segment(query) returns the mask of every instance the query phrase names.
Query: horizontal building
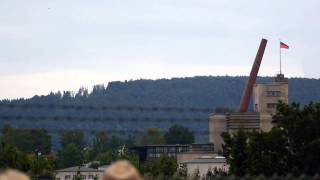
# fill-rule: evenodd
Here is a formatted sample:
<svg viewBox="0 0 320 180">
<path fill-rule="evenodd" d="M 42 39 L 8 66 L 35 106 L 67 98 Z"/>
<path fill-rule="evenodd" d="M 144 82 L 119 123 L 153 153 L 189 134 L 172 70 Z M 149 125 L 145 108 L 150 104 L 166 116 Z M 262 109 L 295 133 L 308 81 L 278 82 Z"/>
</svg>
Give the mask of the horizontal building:
<svg viewBox="0 0 320 180">
<path fill-rule="evenodd" d="M 154 160 L 164 156 L 172 157 L 177 158 L 179 154 L 187 152 L 203 152 L 208 153 L 208 152 L 212 153 L 214 150 L 214 145 L 212 144 L 176 144 L 172 145 L 170 144 L 167 144 L 163 145 L 151 145 L 139 146 L 131 148 L 131 150 L 136 150 L 139 154 L 139 163 L 143 163 L 147 161 Z M 179 157 L 182 158 L 184 157 Z"/>
<path fill-rule="evenodd" d="M 104 171 L 104 170 L 95 169 L 86 167 L 78 166 L 74 166 L 76 167 L 71 167 L 63 169 L 57 170 L 55 171 L 56 173 L 55 179 L 58 180 L 73 180 L 78 178 L 76 177 L 80 177 L 83 180 L 96 180 L 103 175 Z"/>
<path fill-rule="evenodd" d="M 202 157 L 190 160 L 183 162 L 180 164 L 180 168 L 186 168 L 187 172 L 188 175 L 191 176 L 197 171 L 199 172 L 199 174 L 202 178 L 205 177 L 209 170 L 210 171 L 214 174 L 214 170 L 222 171 L 224 172 L 228 172 L 229 170 L 229 166 L 227 163 L 226 158 L 222 157 L 216 157 L 204 156 Z"/>
</svg>

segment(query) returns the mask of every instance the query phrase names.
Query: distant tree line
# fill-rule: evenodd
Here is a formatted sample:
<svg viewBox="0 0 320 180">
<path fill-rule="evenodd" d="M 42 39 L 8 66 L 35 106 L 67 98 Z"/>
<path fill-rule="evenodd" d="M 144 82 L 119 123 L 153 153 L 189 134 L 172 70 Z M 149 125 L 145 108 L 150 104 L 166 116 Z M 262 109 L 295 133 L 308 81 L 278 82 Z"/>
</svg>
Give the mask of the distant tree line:
<svg viewBox="0 0 320 180">
<path fill-rule="evenodd" d="M 174 143 L 188 144 L 194 142 L 194 136 L 187 128 L 177 125 L 172 126 L 167 132 L 163 133 L 156 128 L 149 129 L 138 138 L 130 136 L 126 138 L 122 138 L 115 136 L 109 137 L 105 131 L 97 132 L 91 142 L 86 142 L 83 132 L 79 131 L 72 131 L 64 132 L 60 137 L 60 141 L 61 147 L 55 155 L 52 152 L 50 148 L 50 140 L 51 138 L 46 130 L 38 129 L 17 129 L 10 126 L 6 125 L 2 132 L 0 140 L 0 169 L 7 168 L 13 168 L 21 170 L 28 173 L 33 177 L 40 176 L 51 176 L 54 169 L 67 168 L 65 167 L 79 166 L 91 162 L 91 167 L 95 167 L 102 165 L 109 164 L 119 159 L 127 159 L 129 160 L 138 167 L 138 155 L 133 151 L 129 151 L 129 148 L 135 146 L 140 145 Z"/>
<path fill-rule="evenodd" d="M 81 87 L 77 92 L 67 91 L 50 92 L 50 94 L 41 96 L 37 95 L 28 99 L 23 98 L 12 100 L 4 99 L 0 101 L 3 103 L 11 102 L 18 103 L 34 103 L 65 104 L 72 103 L 70 104 L 113 105 L 128 105 L 176 107 L 210 107 L 214 108 L 223 107 L 227 107 L 233 109 L 237 108 L 239 101 L 241 97 L 243 88 L 247 80 L 247 76 L 195 76 L 197 77 L 183 78 L 162 79 L 154 80 L 137 80 L 120 82 L 120 81 L 111 82 L 106 86 L 102 84 L 98 85 L 94 85 L 90 92 L 87 88 Z M 320 80 L 307 78 L 289 78 L 289 100 L 292 102 L 298 102 L 304 105 L 312 101 L 320 101 Z M 272 81 L 272 77 L 258 77 L 257 83 L 264 83 Z M 49 109 L 43 109 L 39 111 L 45 111 Z"/>
<path fill-rule="evenodd" d="M 30 99 L 1 100 L 0 105 L 6 103 L 25 104 L 33 104 L 74 105 L 83 106 L 87 105 L 100 106 L 120 106 L 167 107 L 201 107 L 214 109 L 225 111 L 226 108 L 233 112 L 238 106 L 243 88 L 248 77 L 242 76 L 233 77 L 229 76 L 222 76 L 212 77 L 198 76 L 200 77 L 150 80 L 139 80 L 119 82 L 110 82 L 107 86 L 103 85 L 95 85 L 90 92 L 87 88 L 81 87 L 77 92 L 65 91 L 52 92 L 47 95 L 40 96 L 36 95 Z M 65 130 L 74 129 L 74 124 L 85 124 L 89 132 L 93 129 L 101 129 L 101 123 L 92 120 L 96 118 L 101 118 L 110 117 L 116 119 L 111 121 L 107 121 L 102 125 L 104 130 L 124 130 L 128 132 L 127 136 L 131 130 L 143 131 L 152 127 L 161 127 L 161 132 L 175 124 L 183 125 L 193 131 L 204 131 L 208 130 L 207 120 L 208 116 L 208 112 L 185 112 L 181 113 L 173 112 L 143 112 L 121 111 L 105 111 L 70 109 L 40 108 L 5 108 L 0 106 L 0 128 L 3 128 L 4 122 L 10 124 L 14 127 L 25 127 L 26 125 L 30 128 L 45 128 L 53 137 L 52 144 L 54 149 L 59 148 L 57 143 L 58 139 L 52 134 L 56 129 Z M 289 101 L 294 102 L 300 102 L 303 106 L 311 101 L 320 101 L 320 79 L 295 78 L 289 78 Z M 154 118 L 147 121 L 132 122 L 128 120 L 124 120 L 119 123 L 118 117 L 125 118 L 131 118 L 133 117 L 137 119 L 145 117 Z M 51 119 L 29 120 L 28 116 L 47 117 L 63 117 L 58 120 Z M 197 142 L 208 142 L 208 136 L 196 134 L 195 138 Z M 262 83 L 272 81 L 271 77 L 259 77 L 257 81 Z M 185 122 L 184 118 L 199 118 L 204 120 L 199 122 Z M 182 119 L 173 121 L 160 121 L 156 119 L 160 117 L 170 119 Z M 13 116 L 13 118 L 2 118 L 4 116 Z M 68 120 L 68 116 L 78 120 Z M 82 118 L 89 119 L 83 123 Z M 21 117 L 15 120 L 15 116 Z M 41 123 L 33 123 L 33 122 L 41 121 Z M 53 121 L 59 121 L 59 123 L 53 123 Z"/>
</svg>

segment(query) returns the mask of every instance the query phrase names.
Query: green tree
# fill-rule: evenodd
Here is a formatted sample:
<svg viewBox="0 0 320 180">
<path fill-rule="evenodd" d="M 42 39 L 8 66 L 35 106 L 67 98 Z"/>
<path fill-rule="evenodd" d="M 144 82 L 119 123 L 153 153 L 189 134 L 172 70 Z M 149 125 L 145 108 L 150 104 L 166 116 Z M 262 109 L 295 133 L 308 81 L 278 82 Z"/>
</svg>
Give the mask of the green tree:
<svg viewBox="0 0 320 180">
<path fill-rule="evenodd" d="M 155 128 L 151 128 L 149 129 L 143 134 L 141 138 L 141 142 L 139 142 L 143 145 L 160 144 L 165 144 L 165 140 L 163 135 L 160 131 L 159 129 Z"/>
<path fill-rule="evenodd" d="M 248 153 L 247 142 L 248 134 L 246 133 L 242 130 L 240 130 L 232 136 L 230 134 L 224 133 L 223 136 L 225 143 L 223 147 L 225 156 L 228 158 L 228 162 L 230 165 L 230 172 L 238 176 L 243 176 L 247 174 L 247 167 L 248 169 L 247 163 L 249 154 Z"/>
<path fill-rule="evenodd" d="M 40 129 L 17 129 L 13 128 L 9 125 L 6 125 L 3 130 L 3 135 L 2 139 L 4 143 L 10 144 L 15 147 L 21 151 L 28 153 L 32 153 L 40 151 L 41 153 L 45 154 L 49 154 L 51 151 L 51 138 L 47 131 L 48 130 Z"/>
<path fill-rule="evenodd" d="M 107 136 L 105 132 L 97 132 L 95 135 L 95 136 L 92 142 L 92 149 L 91 154 L 92 152 L 92 158 L 96 158 L 97 155 L 103 152 L 107 151 L 108 147 L 108 140 Z"/>
<path fill-rule="evenodd" d="M 35 178 L 37 179 L 37 177 L 42 176 L 51 176 L 53 172 L 53 162 L 51 159 L 44 157 L 41 155 L 31 155 L 28 157 L 28 161 L 30 165 L 30 175 Z"/>
<path fill-rule="evenodd" d="M 228 159 L 230 166 L 230 172 L 238 176 L 242 176 L 247 174 L 252 175 L 257 175 L 262 174 L 266 176 L 271 176 L 275 174 L 281 175 L 285 175 L 289 173 L 297 175 L 304 174 L 312 176 L 320 171 L 320 157 L 318 156 L 320 149 L 320 103 L 311 103 L 302 108 L 296 103 L 289 105 L 280 102 L 278 106 L 276 115 L 273 117 L 275 126 L 270 132 L 257 132 L 245 133 L 241 131 L 232 135 L 228 134 L 222 134 L 225 142 L 224 149 L 224 154 Z"/>
<path fill-rule="evenodd" d="M 253 175 L 259 175 L 261 174 L 267 176 L 271 176 L 276 173 L 279 175 L 287 175 L 289 168 L 288 160 L 290 153 L 287 148 L 287 142 L 283 135 L 281 130 L 276 128 L 267 133 L 263 132 L 258 133 L 258 132 L 251 133 L 248 140 L 248 153 L 247 166 L 248 174 Z"/>
<path fill-rule="evenodd" d="M 180 174 L 176 172 L 176 174 L 175 172 L 171 179 L 172 180 L 186 180 L 187 178 L 183 176 L 180 175 L 182 174 Z"/>
<path fill-rule="evenodd" d="M 224 134 L 225 145 L 224 148 L 225 155 L 228 159 L 228 163 L 230 164 L 230 173 L 239 176 L 243 176 L 247 174 L 254 175 L 260 175 L 271 176 L 276 173 L 280 175 L 286 175 L 290 167 L 288 166 L 289 152 L 287 148 L 287 140 L 283 136 L 282 131 L 274 127 L 270 132 L 255 132 L 247 133 L 241 130 L 231 136 L 228 134 Z"/>
<path fill-rule="evenodd" d="M 84 135 L 82 131 L 74 130 L 76 131 L 68 131 L 63 133 L 60 138 L 60 143 L 62 147 L 66 147 L 67 145 L 72 144 L 76 146 L 77 148 L 82 149 L 86 146 L 85 145 Z"/>
<path fill-rule="evenodd" d="M 180 164 L 178 168 L 178 172 L 179 176 L 183 178 L 187 178 L 188 174 L 187 168 L 186 164 L 182 163 L 184 164 Z"/>
<path fill-rule="evenodd" d="M 119 148 L 120 147 L 124 145 L 125 143 L 123 139 L 118 137 L 118 136 L 113 135 L 109 141 L 107 141 L 107 148 L 108 150 L 117 151 Z"/>
<path fill-rule="evenodd" d="M 29 165 L 28 160 L 26 154 L 23 153 L 19 151 L 13 146 L 12 145 L 1 142 L 0 145 L 0 169 L 4 169 L 9 168 L 18 169 L 22 171 L 26 171 L 29 169 Z"/>
<path fill-rule="evenodd" d="M 164 156 L 159 159 L 148 162 L 145 166 L 145 172 L 150 173 L 154 176 L 152 177 L 156 177 L 160 175 L 164 175 L 165 179 L 167 179 L 173 176 L 174 173 L 177 172 L 177 166 L 178 168 L 177 162 L 175 158 L 169 157 Z"/>
<path fill-rule="evenodd" d="M 295 103 L 289 105 L 284 103 L 280 103 L 277 108 L 277 112 L 274 117 L 274 121 L 277 125 L 276 128 L 280 129 L 283 133 L 283 135 L 288 143 L 288 147 L 290 152 L 290 156 L 288 160 L 288 164 L 292 165 L 290 168 L 293 173 L 298 174 L 302 174 L 313 175 L 320 172 L 320 156 L 315 156 L 315 154 L 319 154 L 320 146 L 319 144 L 320 140 L 320 103 L 311 103 L 301 108 L 299 104 Z"/>
<path fill-rule="evenodd" d="M 79 147 L 74 144 L 68 144 L 60 149 L 57 154 L 57 162 L 59 167 L 62 168 L 73 166 L 78 166 L 82 164 L 83 162 L 83 156 L 82 151 Z"/>
<path fill-rule="evenodd" d="M 173 126 L 169 128 L 169 131 L 165 133 L 164 137 L 167 144 L 190 144 L 194 143 L 194 136 L 192 132 L 187 128 L 184 127 L 180 125 L 173 125 Z"/>
<path fill-rule="evenodd" d="M 128 138 L 125 139 L 125 144 L 128 148 L 132 147 L 136 145 L 136 140 L 134 136 L 130 135 L 126 137 Z"/>
<path fill-rule="evenodd" d="M 301 155 L 300 153 L 298 157 L 304 157 L 304 160 L 300 160 L 299 162 L 301 162 L 301 167 L 303 168 L 303 172 L 307 174 L 312 175 L 320 172 L 320 158 L 319 154 L 320 150 L 320 140 L 319 138 L 307 144 L 301 151 Z"/>
<path fill-rule="evenodd" d="M 109 150 L 103 153 L 98 154 L 96 160 L 100 161 L 101 164 L 112 164 L 110 163 L 114 161 L 118 158 L 117 157 L 111 150 Z"/>
</svg>

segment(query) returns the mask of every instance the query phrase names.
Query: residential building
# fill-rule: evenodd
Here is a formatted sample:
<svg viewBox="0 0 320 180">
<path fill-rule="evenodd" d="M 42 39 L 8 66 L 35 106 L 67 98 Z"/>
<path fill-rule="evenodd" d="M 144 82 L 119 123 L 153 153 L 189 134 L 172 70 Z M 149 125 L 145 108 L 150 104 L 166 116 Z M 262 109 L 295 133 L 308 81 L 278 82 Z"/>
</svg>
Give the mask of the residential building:
<svg viewBox="0 0 320 180">
<path fill-rule="evenodd" d="M 82 180 L 93 180 L 98 179 L 103 175 L 104 171 L 104 170 L 95 169 L 86 167 L 78 166 L 74 166 L 76 167 L 71 167 L 63 169 L 58 170 L 54 171 L 56 172 L 55 179 L 58 180 L 75 180 L 77 176 L 80 176 Z"/>
<path fill-rule="evenodd" d="M 111 165 L 107 164 L 109 165 L 103 165 L 98 167 L 98 170 L 104 171 Z"/>
</svg>

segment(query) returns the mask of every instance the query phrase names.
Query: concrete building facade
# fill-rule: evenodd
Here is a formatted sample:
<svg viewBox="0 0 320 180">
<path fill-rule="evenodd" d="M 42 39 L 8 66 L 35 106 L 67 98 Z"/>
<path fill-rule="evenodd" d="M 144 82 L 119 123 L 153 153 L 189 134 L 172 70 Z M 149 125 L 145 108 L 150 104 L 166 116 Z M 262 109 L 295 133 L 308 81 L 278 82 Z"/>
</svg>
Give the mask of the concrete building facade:
<svg viewBox="0 0 320 180">
<path fill-rule="evenodd" d="M 204 156 L 215 157 L 219 155 L 213 152 L 214 151 L 209 152 L 205 151 L 200 152 L 188 151 L 189 152 L 178 153 L 177 156 L 177 163 L 180 164 L 184 162 L 199 158 L 203 157 Z"/>
<path fill-rule="evenodd" d="M 199 171 L 199 174 L 201 178 L 204 178 L 206 175 L 208 171 L 214 171 L 214 169 L 226 172 L 230 171 L 229 170 L 229 166 L 227 163 L 226 159 L 223 157 L 213 157 L 215 158 L 209 157 L 202 157 L 198 158 L 186 161 L 182 163 L 181 162 L 181 166 L 185 166 L 186 170 L 187 168 L 187 173 L 189 177 L 193 177 L 191 176 L 197 171 Z"/>
<path fill-rule="evenodd" d="M 198 157 L 199 154 L 204 154 L 202 153 L 210 154 L 214 152 L 214 145 L 210 143 L 208 144 L 173 144 L 155 145 L 151 145 L 139 146 L 131 148 L 130 149 L 138 152 L 139 156 L 139 163 L 144 163 L 147 161 L 151 161 L 157 159 L 158 159 L 164 156 L 177 158 L 179 162 L 183 162 L 185 158 L 187 159 L 193 157 Z M 186 153 L 188 154 L 183 154 Z"/>
<path fill-rule="evenodd" d="M 210 115 L 209 124 L 209 129 L 210 133 L 209 138 L 210 143 L 214 144 L 216 152 L 222 151 L 223 140 L 221 136 L 222 133 L 235 133 L 241 129 L 245 131 L 264 131 L 266 132 L 271 130 L 273 126 L 272 121 L 272 116 L 275 114 L 277 105 L 279 101 L 283 102 L 288 103 L 288 80 L 283 74 L 279 74 L 274 78 L 273 82 L 265 84 L 255 84 L 253 91 L 253 96 L 254 112 L 250 112 L 222 113 L 214 113 Z"/>
<path fill-rule="evenodd" d="M 276 110 L 276 107 L 278 103 L 278 101 L 282 101 L 283 102 L 288 103 L 288 79 L 283 76 L 285 75 L 281 74 L 275 77 L 273 82 L 272 83 L 264 84 L 256 84 L 254 87 L 254 92 L 253 96 L 254 100 L 254 112 L 256 112 L 274 114 Z"/>
</svg>

